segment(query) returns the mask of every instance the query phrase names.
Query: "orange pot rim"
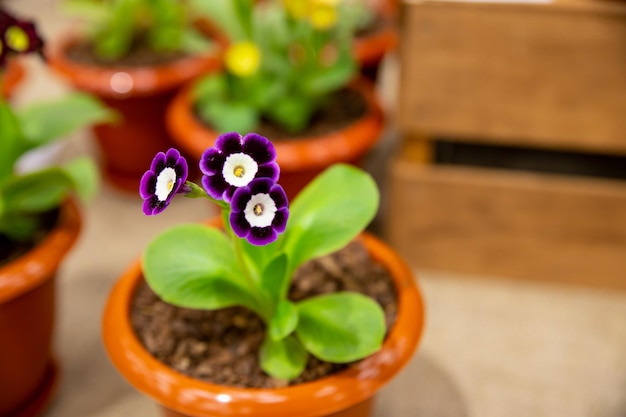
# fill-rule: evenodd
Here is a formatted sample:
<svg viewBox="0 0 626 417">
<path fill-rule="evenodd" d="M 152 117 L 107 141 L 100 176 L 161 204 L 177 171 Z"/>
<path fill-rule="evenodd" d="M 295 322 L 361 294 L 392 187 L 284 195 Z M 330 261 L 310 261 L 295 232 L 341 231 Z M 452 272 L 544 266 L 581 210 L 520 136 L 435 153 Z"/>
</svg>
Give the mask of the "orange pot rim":
<svg viewBox="0 0 626 417">
<path fill-rule="evenodd" d="M 22 256 L 0 268 L 0 303 L 8 301 L 17 297 L 44 282 L 52 276 L 65 256 L 69 252 L 79 235 L 81 227 L 80 211 L 74 200 L 69 200 L 62 205 L 56 225 L 51 231 L 38 245 Z"/>
<path fill-rule="evenodd" d="M 361 65 L 366 66 L 375 64 L 381 61 L 385 54 L 396 49 L 399 42 L 399 36 L 397 28 L 390 24 L 388 24 L 373 33 L 363 36 L 354 38 L 353 49 L 355 58 Z"/>
<path fill-rule="evenodd" d="M 102 97 L 121 98 L 144 96 L 172 90 L 182 84 L 202 74 L 208 73 L 219 70 L 222 64 L 222 54 L 224 49 L 225 41 L 217 37 L 217 47 L 211 53 L 186 56 L 174 61 L 156 66 L 111 66 L 89 65 L 71 60 L 67 55 L 67 50 L 85 38 L 75 33 L 66 33 L 58 43 L 53 44 L 46 49 L 46 56 L 49 64 L 52 69 L 70 81 L 76 88 L 96 94 Z"/>
<path fill-rule="evenodd" d="M 320 169 L 337 162 L 354 161 L 363 156 L 380 138 L 384 125 L 384 116 L 380 101 L 372 84 L 364 79 L 358 79 L 349 86 L 365 98 L 367 105 L 367 112 L 352 124 L 330 134 L 302 137 L 295 136 L 289 140 L 272 140 L 277 152 L 277 160 L 282 172 L 293 172 Z M 193 111 L 193 85 L 188 85 L 179 91 L 170 104 L 166 114 L 166 125 L 174 141 L 182 150 L 198 160 L 206 149 L 213 145 L 219 133 L 211 129 L 197 119 Z"/>
<path fill-rule="evenodd" d="M 398 293 L 398 312 L 396 321 L 380 351 L 345 370 L 318 380 L 284 388 L 270 389 L 247 389 L 213 384 L 188 377 L 177 372 L 160 362 L 148 353 L 136 337 L 129 320 L 133 292 L 142 279 L 140 260 L 135 261 L 113 287 L 106 304 L 103 317 L 103 340 L 110 359 L 124 377 L 137 389 L 167 408 L 192 416 L 216 416 L 251 415 L 258 417 L 316 417 L 336 412 L 363 401 L 372 396 L 394 376 L 410 360 L 420 341 L 424 324 L 424 308 L 423 299 L 410 269 L 388 245 L 368 234 L 364 234 L 362 238 L 374 258 L 385 266 L 392 274 Z"/>
<path fill-rule="evenodd" d="M 7 61 L 7 64 L 1 78 L 0 93 L 2 97 L 9 98 L 12 94 L 16 87 L 23 78 L 25 71 L 23 66 L 19 58 L 12 58 Z"/>
</svg>

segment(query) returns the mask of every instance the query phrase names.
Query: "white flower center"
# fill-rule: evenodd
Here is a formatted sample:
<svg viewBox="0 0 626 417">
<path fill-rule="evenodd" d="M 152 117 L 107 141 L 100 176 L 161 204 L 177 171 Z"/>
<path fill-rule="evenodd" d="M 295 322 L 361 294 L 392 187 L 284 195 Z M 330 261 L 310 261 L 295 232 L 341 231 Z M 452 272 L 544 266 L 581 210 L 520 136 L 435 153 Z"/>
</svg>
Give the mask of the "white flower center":
<svg viewBox="0 0 626 417">
<path fill-rule="evenodd" d="M 157 178 L 155 190 L 155 193 L 159 201 L 165 201 L 170 194 L 176 182 L 177 177 L 174 168 L 167 167 L 160 172 Z"/>
<path fill-rule="evenodd" d="M 275 203 L 268 194 L 260 193 L 253 196 L 248 202 L 244 211 L 246 220 L 253 227 L 266 227 L 271 225 L 277 211 Z"/>
<path fill-rule="evenodd" d="M 258 170 L 258 165 L 254 159 L 245 153 L 236 153 L 228 156 L 224 164 L 222 172 L 223 176 L 227 183 L 233 186 L 238 187 L 246 186 L 255 176 Z"/>
</svg>

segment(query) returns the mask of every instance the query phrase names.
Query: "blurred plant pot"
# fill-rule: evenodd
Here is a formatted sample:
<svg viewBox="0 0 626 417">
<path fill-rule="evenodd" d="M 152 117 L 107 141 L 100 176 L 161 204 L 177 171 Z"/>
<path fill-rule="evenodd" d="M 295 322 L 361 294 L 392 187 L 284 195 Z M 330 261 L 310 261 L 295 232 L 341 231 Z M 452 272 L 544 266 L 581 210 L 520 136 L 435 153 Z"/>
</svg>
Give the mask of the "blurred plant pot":
<svg viewBox="0 0 626 417">
<path fill-rule="evenodd" d="M 25 71 L 22 65 L 18 59 L 9 59 L 6 68 L 2 74 L 0 88 L 0 94 L 6 99 L 10 99 L 15 89 L 23 78 Z"/>
<path fill-rule="evenodd" d="M 399 41 L 399 32 L 397 19 L 398 13 L 398 5 L 396 0 L 380 1 L 373 11 L 376 17 L 370 27 L 365 28 L 357 33 L 354 39 L 353 46 L 353 51 L 356 59 L 359 64 L 361 75 L 376 83 L 381 64 L 386 54 L 396 49 Z"/>
<path fill-rule="evenodd" d="M 96 95 L 109 106 L 120 113 L 121 119 L 118 123 L 95 126 L 93 130 L 99 146 L 103 165 L 104 176 L 114 185 L 120 189 L 137 193 L 140 179 L 157 152 L 171 147 L 172 143 L 163 122 L 167 105 L 180 86 L 196 77 L 209 72 L 218 70 L 221 64 L 221 55 L 224 43 L 218 39 L 216 51 L 211 54 L 184 57 L 174 61 L 156 66 L 142 66 L 136 67 L 111 65 L 107 67 L 93 64 L 80 63 L 68 57 L 68 50 L 80 42 L 78 37 L 68 37 L 47 54 L 51 67 L 67 79 L 76 88 Z"/>
<path fill-rule="evenodd" d="M 339 130 L 324 134 L 295 136 L 285 140 L 270 137 L 276 148 L 278 161 L 281 170 L 280 182 L 290 199 L 318 174 L 333 163 L 342 162 L 358 165 L 362 159 L 380 140 L 384 126 L 384 118 L 380 103 L 371 84 L 365 80 L 360 80 L 349 86 L 363 98 L 366 104 L 366 111 L 359 119 Z M 173 99 L 166 116 L 166 123 L 174 141 L 182 151 L 192 158 L 196 165 L 205 149 L 213 145 L 219 134 L 197 118 L 193 107 L 192 86 L 187 86 Z"/>
<path fill-rule="evenodd" d="M 112 290 L 106 304 L 103 317 L 103 340 L 110 360 L 129 383 L 161 405 L 164 415 L 168 417 L 218 417 L 235 416 L 276 417 L 366 417 L 370 415 L 375 394 L 399 372 L 411 358 L 418 345 L 422 333 L 424 321 L 424 308 L 422 298 L 410 269 L 390 247 L 371 235 L 365 234 L 361 237 L 372 257 L 390 271 L 398 294 L 398 310 L 396 320 L 380 351 L 346 369 L 314 381 L 282 388 L 266 389 L 251 389 L 213 384 L 185 376 L 155 359 L 143 346 L 135 334 L 130 321 L 130 315 L 135 291 L 143 281 L 140 261 L 135 262 L 119 279 Z"/>
<path fill-rule="evenodd" d="M 53 394 L 58 377 L 58 372 L 51 348 L 54 333 L 56 286 L 55 282 L 57 271 L 65 257 L 71 249 L 79 235 L 81 228 L 80 209 L 70 200 L 61 207 L 54 227 L 40 243 L 26 253 L 0 267 L 0 351 L 0 415 L 5 416 L 24 417 L 37 415 L 47 404 Z"/>
</svg>

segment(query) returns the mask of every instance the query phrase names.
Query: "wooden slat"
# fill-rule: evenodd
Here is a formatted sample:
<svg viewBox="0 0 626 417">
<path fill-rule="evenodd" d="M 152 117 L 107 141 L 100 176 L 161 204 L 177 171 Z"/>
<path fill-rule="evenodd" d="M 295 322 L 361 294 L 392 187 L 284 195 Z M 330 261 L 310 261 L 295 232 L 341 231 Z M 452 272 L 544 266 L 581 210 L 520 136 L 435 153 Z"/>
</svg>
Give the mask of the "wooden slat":
<svg viewBox="0 0 626 417">
<path fill-rule="evenodd" d="M 390 243 L 415 267 L 465 273 L 542 280 L 626 289 L 626 182 L 469 168 L 421 165 L 398 159 L 393 162 L 388 191 L 389 197 L 385 233 Z"/>
<path fill-rule="evenodd" d="M 430 135 L 498 143 L 597 152 L 626 154 L 626 8 L 625 1 L 575 0 L 563 0 L 550 4 L 479 4 L 456 2 L 428 1 L 405 5 L 402 30 L 398 121 L 402 132 L 426 132 Z"/>
</svg>

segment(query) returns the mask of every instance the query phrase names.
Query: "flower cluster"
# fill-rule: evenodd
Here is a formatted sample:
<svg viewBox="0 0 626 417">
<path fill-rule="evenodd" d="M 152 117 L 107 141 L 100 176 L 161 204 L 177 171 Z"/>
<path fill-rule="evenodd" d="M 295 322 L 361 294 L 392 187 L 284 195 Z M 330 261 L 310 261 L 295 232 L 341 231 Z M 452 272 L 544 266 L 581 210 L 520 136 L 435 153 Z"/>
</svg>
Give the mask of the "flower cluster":
<svg viewBox="0 0 626 417">
<path fill-rule="evenodd" d="M 289 203 L 282 187 L 277 183 L 280 171 L 274 146 L 268 139 L 255 133 L 243 135 L 233 132 L 221 135 L 212 147 L 204 151 L 199 165 L 203 175 L 199 185 L 187 180 L 187 164 L 176 149 L 157 154 L 141 181 L 140 190 L 145 215 L 161 213 L 177 194 L 211 199 L 222 208 L 223 227 L 219 228 L 200 223 L 178 225 L 158 235 L 147 247 L 142 257 L 142 268 L 147 283 L 162 300 L 180 307 L 211 310 L 240 305 L 256 313 L 265 324 L 266 332 L 259 354 L 259 364 L 266 374 L 289 381 L 304 372 L 310 354 L 327 362 L 347 363 L 369 356 L 381 347 L 385 331 L 384 313 L 376 301 L 359 293 L 344 290 L 293 302 L 288 296 L 292 277 L 305 262 L 337 251 L 355 239 L 373 218 L 378 208 L 379 196 L 376 184 L 369 174 L 353 166 L 338 164 L 327 169 L 310 183 Z"/>
<path fill-rule="evenodd" d="M 23 54 L 35 52 L 41 53 L 44 43 L 42 39 L 38 34 L 32 21 L 20 20 L 8 13 L 7 11 L 0 9 L 0 68 L 4 67 L 7 57 L 13 54 Z"/>
<path fill-rule="evenodd" d="M 165 153 L 159 152 L 153 160 L 150 169 L 143 176 L 140 183 L 140 195 L 144 201 L 143 212 L 147 215 L 159 214 L 167 207 L 174 196 L 180 193 L 196 196 L 200 193 L 225 208 L 230 204 L 229 220 L 233 231 L 239 238 L 245 238 L 254 245 L 265 245 L 274 241 L 285 229 L 289 213 L 287 197 L 282 187 L 277 183 L 280 171 L 276 159 L 276 152 L 273 144 L 266 138 L 252 132 L 244 136 L 235 132 L 222 134 L 216 141 L 215 146 L 208 149 L 203 153 L 199 164 L 202 175 L 202 189 L 187 180 L 188 169 L 187 162 L 177 149 L 170 149 Z"/>
<path fill-rule="evenodd" d="M 300 133 L 308 127 L 314 115 L 334 93 L 346 87 L 357 73 L 357 64 L 353 55 L 352 45 L 356 28 L 354 19 L 346 18 L 352 10 L 352 6 L 341 0 L 233 0 L 226 2 L 210 2 L 216 10 L 210 10 L 221 17 L 217 22 L 230 37 L 231 43 L 224 56 L 224 71 L 210 74 L 199 81 L 195 89 L 196 108 L 201 119 L 218 132 L 257 130 L 262 121 L 268 121 L 287 133 Z"/>
</svg>

